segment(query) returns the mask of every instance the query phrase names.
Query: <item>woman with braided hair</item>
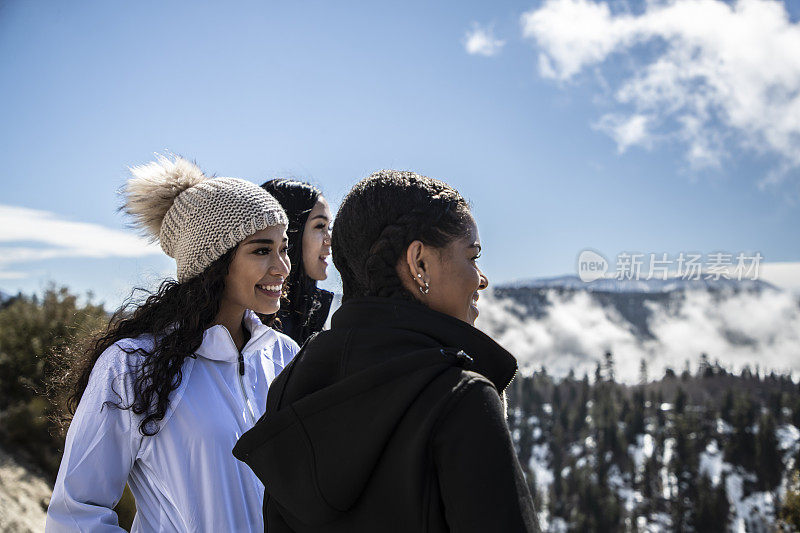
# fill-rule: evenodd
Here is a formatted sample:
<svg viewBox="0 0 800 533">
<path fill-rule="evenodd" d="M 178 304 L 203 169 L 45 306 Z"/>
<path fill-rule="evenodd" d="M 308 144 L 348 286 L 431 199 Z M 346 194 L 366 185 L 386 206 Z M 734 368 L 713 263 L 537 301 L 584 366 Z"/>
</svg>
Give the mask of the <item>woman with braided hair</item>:
<svg viewBox="0 0 800 533">
<path fill-rule="evenodd" d="M 263 413 L 268 386 L 299 349 L 295 341 L 263 324 L 258 315 L 274 314 L 279 308 L 282 287 L 290 268 L 287 256 L 286 215 L 276 200 L 256 184 L 236 178 L 207 178 L 197 166 L 185 159 L 160 157 L 154 162 L 132 168 L 133 177 L 127 182 L 124 207 L 140 227 L 177 262 L 177 280 L 167 279 L 138 306 L 119 309 L 106 328 L 65 360 L 65 371 L 57 381 L 64 396 L 65 417 L 70 421 L 64 452 L 47 514 L 46 532 L 121 531 L 114 509 L 128 483 L 138 508 L 131 531 L 196 532 L 242 532 L 262 530 L 263 486 L 255 475 L 229 454 L 236 441 Z"/>
<path fill-rule="evenodd" d="M 333 314 L 331 328 L 313 337 L 277 379 L 269 391 L 265 416 L 238 441 L 233 454 L 248 464 L 265 484 L 264 517 L 267 532 L 527 532 L 539 530 L 532 501 L 508 431 L 500 395 L 516 374 L 517 360 L 474 326 L 479 292 L 489 285 L 477 264 L 481 246 L 477 228 L 464 197 L 446 183 L 410 172 L 380 171 L 359 182 L 344 199 L 334 222 L 332 241 L 333 257 L 343 281 L 343 305 Z"/>
<path fill-rule="evenodd" d="M 327 270 L 331 247 L 330 226 L 332 219 L 328 203 L 319 189 L 307 183 L 291 179 L 274 179 L 261 184 L 263 188 L 279 201 L 288 216 L 289 257 L 293 267 L 285 284 L 287 296 L 277 315 L 280 330 L 302 345 L 309 336 L 323 329 L 332 303 L 333 293 L 317 288 L 317 282 L 327 279 Z"/>
</svg>

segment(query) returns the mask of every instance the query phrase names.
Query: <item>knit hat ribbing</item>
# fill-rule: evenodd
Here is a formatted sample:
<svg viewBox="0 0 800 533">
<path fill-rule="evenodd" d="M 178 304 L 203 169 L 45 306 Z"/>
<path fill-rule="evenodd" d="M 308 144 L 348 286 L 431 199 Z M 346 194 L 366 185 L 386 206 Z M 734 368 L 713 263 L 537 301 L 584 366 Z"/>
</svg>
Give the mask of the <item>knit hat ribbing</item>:
<svg viewBox="0 0 800 533">
<path fill-rule="evenodd" d="M 131 168 L 132 178 L 128 180 L 124 192 L 126 200 L 123 210 L 134 217 L 135 224 L 154 241 L 159 241 L 165 253 L 176 260 L 178 281 L 183 282 L 199 274 L 213 262 L 250 235 L 268 227 L 288 223 L 286 214 L 274 197 L 252 182 L 236 178 L 207 178 L 196 165 L 178 156 L 172 160 L 159 154 L 157 161 Z"/>
</svg>

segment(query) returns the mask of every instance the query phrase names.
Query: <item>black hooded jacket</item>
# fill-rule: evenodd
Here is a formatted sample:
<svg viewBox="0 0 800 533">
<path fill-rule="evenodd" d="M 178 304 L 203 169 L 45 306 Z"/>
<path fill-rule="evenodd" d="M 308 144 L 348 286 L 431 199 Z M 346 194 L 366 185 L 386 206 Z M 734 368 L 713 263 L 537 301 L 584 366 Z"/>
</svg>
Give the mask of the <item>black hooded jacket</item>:
<svg viewBox="0 0 800 533">
<path fill-rule="evenodd" d="M 264 505 L 265 530 L 271 533 L 298 532 L 526 532 L 539 530 L 532 501 L 507 428 L 499 392 L 504 390 L 516 373 L 516 361 L 509 353 L 472 326 L 418 304 L 385 298 L 361 298 L 347 301 L 332 317 L 332 328 L 313 337 L 271 385 L 265 415 L 238 442 L 232 453 L 250 466 L 266 486 Z"/>
</svg>

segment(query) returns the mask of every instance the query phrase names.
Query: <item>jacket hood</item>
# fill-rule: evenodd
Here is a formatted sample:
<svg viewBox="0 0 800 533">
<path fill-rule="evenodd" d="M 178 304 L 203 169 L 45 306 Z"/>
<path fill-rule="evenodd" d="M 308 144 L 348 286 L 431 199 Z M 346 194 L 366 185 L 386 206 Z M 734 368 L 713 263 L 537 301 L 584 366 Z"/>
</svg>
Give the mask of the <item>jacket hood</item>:
<svg viewBox="0 0 800 533">
<path fill-rule="evenodd" d="M 411 302 L 397 302 L 383 298 L 365 298 L 347 301 L 332 317 L 332 330 L 320 333 L 311 340 L 271 385 L 264 417 L 240 439 L 233 451 L 237 458 L 247 463 L 266 486 L 269 497 L 303 523 L 316 526 L 328 523 L 350 509 L 358 500 L 395 429 L 409 408 L 428 385 L 450 367 L 459 366 L 483 374 L 502 392 L 516 373 L 516 360 L 487 336 L 465 323 Z M 301 382 L 305 388 L 298 395 L 296 382 Z M 365 343 L 358 340 L 371 335 L 374 339 Z"/>
</svg>

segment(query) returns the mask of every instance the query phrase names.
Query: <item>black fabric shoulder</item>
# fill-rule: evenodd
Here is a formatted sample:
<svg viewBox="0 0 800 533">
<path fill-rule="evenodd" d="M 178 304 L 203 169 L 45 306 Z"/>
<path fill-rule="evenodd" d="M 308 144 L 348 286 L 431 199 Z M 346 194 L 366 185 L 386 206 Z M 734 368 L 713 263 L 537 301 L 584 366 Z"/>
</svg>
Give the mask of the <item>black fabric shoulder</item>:
<svg viewBox="0 0 800 533">
<path fill-rule="evenodd" d="M 502 403 L 495 387 L 485 378 L 476 375 L 470 377 L 454 394 L 453 402 L 443 412 L 432 439 L 432 453 L 447 523 L 451 532 L 469 532 L 502 531 L 506 533 L 528 533 L 541 531 L 524 475 L 517 459 L 513 443 L 505 419 Z"/>
<path fill-rule="evenodd" d="M 462 398 L 473 388 L 477 386 L 487 386 L 493 390 L 495 395 L 499 395 L 495 387 L 492 382 L 480 374 L 468 370 L 460 369 L 461 375 L 461 381 L 453 390 L 447 402 L 442 409 L 432 431 L 432 437 L 434 440 L 440 427 L 451 413 L 458 405 Z"/>
</svg>

